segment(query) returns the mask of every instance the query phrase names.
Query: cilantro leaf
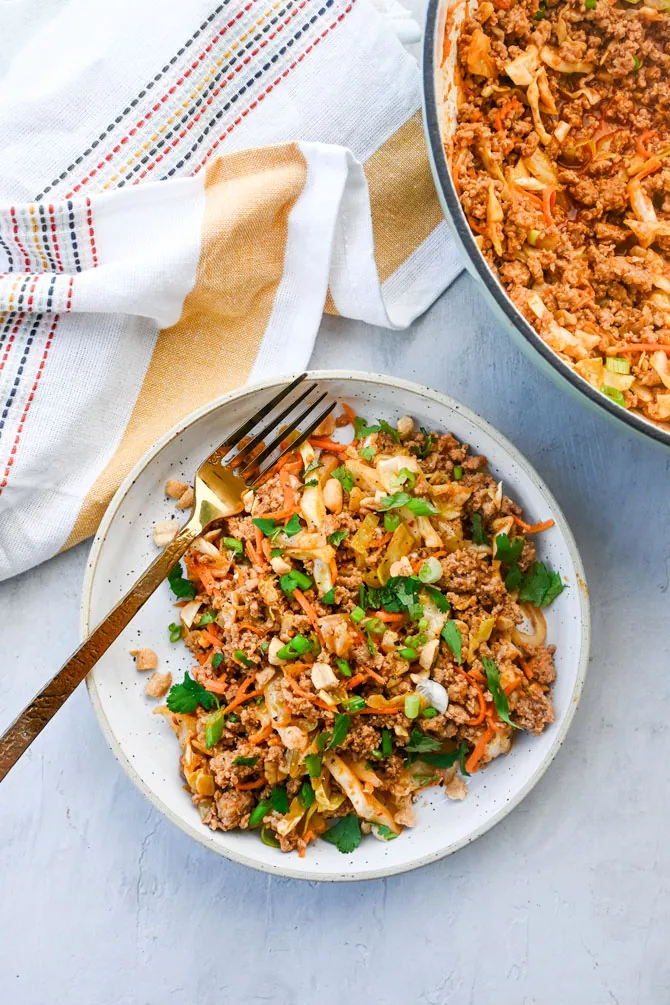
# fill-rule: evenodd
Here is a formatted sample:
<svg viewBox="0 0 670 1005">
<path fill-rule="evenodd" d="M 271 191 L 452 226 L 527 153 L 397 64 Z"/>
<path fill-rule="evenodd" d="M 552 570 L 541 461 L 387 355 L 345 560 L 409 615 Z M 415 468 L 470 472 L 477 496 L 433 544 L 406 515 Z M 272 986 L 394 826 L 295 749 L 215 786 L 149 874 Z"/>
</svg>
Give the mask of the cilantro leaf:
<svg viewBox="0 0 670 1005">
<path fill-rule="evenodd" d="M 328 536 L 328 542 L 334 547 L 338 547 L 345 539 L 348 535 L 348 530 L 342 529 L 334 532 Z"/>
<path fill-rule="evenodd" d="M 519 589 L 521 585 L 523 577 L 518 565 L 514 565 L 508 573 L 505 579 L 505 586 L 508 592 L 513 592 Z"/>
<path fill-rule="evenodd" d="M 391 830 L 387 825 L 381 824 L 374 824 L 375 833 L 383 839 L 389 841 L 397 838 L 398 834 Z"/>
<path fill-rule="evenodd" d="M 308 464 L 308 466 L 304 469 L 303 474 L 303 479 L 305 479 L 311 474 L 315 471 L 319 469 L 322 465 L 320 461 L 315 459 L 315 460 Z"/>
<path fill-rule="evenodd" d="M 400 436 L 397 430 L 390 425 L 387 421 L 378 419 L 379 427 L 380 431 L 384 432 L 393 439 L 396 443 L 400 444 Z"/>
<path fill-rule="evenodd" d="M 424 443 L 420 446 L 416 446 L 412 448 L 413 452 L 422 459 L 426 458 L 432 449 L 436 439 L 423 427 L 419 428 L 424 437 Z"/>
<path fill-rule="evenodd" d="M 424 589 L 437 608 L 440 613 L 446 613 L 450 608 L 450 604 L 446 596 L 434 586 L 426 585 Z"/>
<path fill-rule="evenodd" d="M 217 617 L 217 612 L 213 610 L 207 610 L 201 614 L 197 623 L 197 627 L 203 627 L 207 625 L 215 622 Z"/>
<path fill-rule="evenodd" d="M 506 533 L 502 533 L 497 535 L 495 539 L 496 547 L 496 551 L 495 558 L 501 562 L 508 565 L 515 565 L 518 561 L 522 554 L 525 542 L 524 537 L 517 537 L 510 539 Z"/>
<path fill-rule="evenodd" d="M 332 471 L 332 477 L 336 478 L 342 485 L 343 489 L 350 493 L 353 488 L 353 478 L 350 471 L 343 465 L 341 465 Z"/>
<path fill-rule="evenodd" d="M 284 815 L 289 812 L 289 803 L 286 789 L 282 786 L 276 786 L 271 790 L 270 801 L 273 809 L 277 812 Z"/>
<path fill-rule="evenodd" d="M 304 764 L 307 772 L 310 778 L 318 778 L 321 772 L 322 762 L 321 756 L 317 754 L 309 754 L 304 759 Z"/>
<path fill-rule="evenodd" d="M 206 689 L 198 682 L 192 679 L 187 671 L 182 683 L 173 685 L 168 694 L 166 701 L 167 706 L 171 712 L 188 714 L 193 713 L 199 704 L 207 710 L 211 710 L 218 703 L 214 694 Z"/>
<path fill-rule="evenodd" d="M 451 767 L 458 761 L 463 775 L 470 775 L 465 769 L 465 760 L 468 750 L 467 744 L 464 740 L 455 751 L 444 753 L 428 753 L 420 757 L 421 761 L 431 766 L 443 769 Z"/>
<path fill-rule="evenodd" d="M 341 853 L 346 854 L 352 853 L 360 844 L 362 836 L 358 817 L 352 814 L 348 816 L 340 818 L 331 828 L 322 835 L 323 839 L 335 845 Z"/>
<path fill-rule="evenodd" d="M 242 541 L 236 538 L 230 537 L 223 537 L 223 545 L 235 554 L 243 554 L 244 550 L 244 545 Z"/>
<path fill-rule="evenodd" d="M 448 620 L 445 624 L 442 630 L 441 635 L 456 658 L 458 665 L 462 665 L 462 636 L 454 621 Z"/>
<path fill-rule="evenodd" d="M 314 802 L 316 797 L 312 786 L 309 781 L 304 781 L 299 792 L 298 797 L 300 804 L 304 809 L 308 809 Z"/>
<path fill-rule="evenodd" d="M 381 431 L 381 425 L 368 425 L 367 420 L 357 415 L 354 420 L 354 439 L 357 440 L 363 439 L 370 434 Z"/>
<path fill-rule="evenodd" d="M 388 510 L 405 506 L 412 500 L 408 493 L 401 491 L 393 494 L 382 496 L 380 503 L 382 510 Z"/>
<path fill-rule="evenodd" d="M 536 561 L 532 565 L 524 577 L 519 593 L 519 600 L 528 602 L 537 607 L 545 607 L 562 592 L 565 587 L 558 573 L 548 570 L 542 562 Z"/>
<path fill-rule="evenodd" d="M 181 563 L 178 562 L 169 573 L 167 578 L 170 586 L 175 596 L 181 599 L 194 599 L 197 593 L 196 586 L 187 579 L 183 577 L 182 572 Z"/>
<path fill-rule="evenodd" d="M 343 713 L 337 713 L 335 718 L 332 736 L 328 745 L 328 750 L 341 744 L 347 735 L 351 722 L 351 717 Z"/>
<path fill-rule="evenodd" d="M 359 454 L 363 459 L 367 461 L 371 461 L 374 457 L 376 453 L 376 449 L 372 446 L 360 448 Z"/>
<path fill-rule="evenodd" d="M 407 504 L 407 508 L 416 516 L 422 516 L 437 515 L 439 511 L 432 503 L 427 500 L 419 498 L 411 498 Z"/>
<path fill-rule="evenodd" d="M 407 752 L 420 754 L 433 752 L 439 750 L 441 746 L 441 742 L 417 729 L 413 729 L 411 735 L 411 743 L 405 748 Z"/>
<path fill-rule="evenodd" d="M 472 539 L 475 544 L 480 545 L 485 545 L 491 543 L 483 528 L 481 513 L 474 513 L 472 517 Z"/>
<path fill-rule="evenodd" d="M 334 588 L 332 588 L 324 594 L 321 598 L 321 602 L 329 605 L 335 603 L 335 592 Z"/>
<path fill-rule="evenodd" d="M 220 710 L 207 717 L 205 731 L 205 743 L 208 750 L 212 747 L 221 739 L 225 722 L 223 710 Z"/>
<path fill-rule="evenodd" d="M 503 690 L 500 681 L 500 672 L 495 662 L 487 657 L 482 657 L 482 661 L 486 674 L 488 688 L 493 697 L 496 710 L 501 720 L 514 728 L 518 728 L 511 720 L 509 714 L 509 706 L 507 696 Z"/>
<path fill-rule="evenodd" d="M 290 520 L 286 524 L 283 529 L 284 534 L 288 537 L 295 536 L 301 529 L 300 521 L 297 513 L 294 513 Z"/>
<path fill-rule="evenodd" d="M 388 532 L 394 532 L 400 524 L 401 520 L 400 515 L 387 512 L 384 516 L 384 529 Z"/>
<path fill-rule="evenodd" d="M 276 520 L 268 518 L 253 518 L 252 523 L 261 530 L 265 537 L 270 537 L 277 532 L 281 528 L 279 528 Z"/>
</svg>

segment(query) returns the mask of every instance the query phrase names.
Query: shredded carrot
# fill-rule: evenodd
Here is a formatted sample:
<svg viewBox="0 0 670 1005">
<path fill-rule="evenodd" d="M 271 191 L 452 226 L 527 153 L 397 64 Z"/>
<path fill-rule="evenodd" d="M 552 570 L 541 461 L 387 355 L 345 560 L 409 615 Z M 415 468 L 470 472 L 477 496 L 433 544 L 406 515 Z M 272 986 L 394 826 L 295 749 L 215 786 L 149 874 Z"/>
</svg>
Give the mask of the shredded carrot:
<svg viewBox="0 0 670 1005">
<path fill-rule="evenodd" d="M 233 708 L 239 704 L 244 700 L 244 696 L 248 689 L 255 679 L 256 671 L 255 671 L 248 675 L 238 689 L 233 699 L 224 710 L 224 713 L 228 713 Z"/>
<path fill-rule="evenodd" d="M 381 675 L 377 673 L 368 666 L 366 669 L 368 676 L 372 677 L 375 681 L 384 686 L 385 686 L 387 682 Z"/>
<path fill-rule="evenodd" d="M 553 519 L 549 519 L 530 525 L 515 515 L 512 516 L 514 522 L 527 534 L 538 533 L 551 528 L 555 525 L 555 521 Z"/>
<path fill-rule="evenodd" d="M 338 568 L 336 560 L 334 556 L 329 562 L 329 566 L 332 582 L 334 586 L 337 582 L 338 576 Z"/>
<path fill-rule="evenodd" d="M 201 646 L 218 646 L 221 640 L 218 635 L 211 631 L 212 626 L 207 626 L 207 628 L 202 630 L 201 632 L 199 641 Z"/>
<path fill-rule="evenodd" d="M 259 558 L 259 564 L 264 565 L 264 542 L 267 540 L 264 536 L 260 528 L 256 526 L 255 529 L 255 550 Z"/>
<path fill-rule="evenodd" d="M 281 510 L 274 513 L 266 512 L 257 514 L 257 518 L 275 519 L 273 520 L 278 521 L 289 519 L 295 512 L 295 508 L 293 507 L 287 509 Z"/>
<path fill-rule="evenodd" d="M 321 635 L 318 620 L 318 614 L 310 602 L 309 602 L 300 589 L 296 588 L 293 591 L 292 595 L 303 609 L 319 636 Z"/>
<path fill-rule="evenodd" d="M 360 710 L 359 714 L 397 714 L 401 709 L 392 706 L 388 707 L 384 706 L 379 708 L 372 708 L 368 707 Z"/>
<path fill-rule="evenodd" d="M 245 548 L 247 554 L 251 561 L 254 566 L 260 566 L 263 564 L 261 560 L 257 554 L 254 547 L 250 541 L 246 541 Z"/>
<path fill-rule="evenodd" d="M 271 557 L 271 552 L 272 548 L 271 543 L 269 538 L 263 537 L 262 542 L 262 550 L 265 557 L 269 564 Z"/>
<path fill-rule="evenodd" d="M 510 10 L 510 0 L 494 0 L 494 5 L 500 9 L 506 10 Z"/>
<path fill-rule="evenodd" d="M 639 343 L 635 344 L 627 344 L 616 347 L 616 353 L 641 352 L 649 351 L 650 352 L 661 351 L 666 352 L 670 352 L 670 344 L 654 343 Z"/>
<path fill-rule="evenodd" d="M 239 628 L 251 631 L 257 635 L 262 637 L 266 635 L 266 630 L 259 628 L 248 622 L 240 622 Z"/>
<path fill-rule="evenodd" d="M 543 213 L 546 225 L 550 227 L 555 223 L 552 215 L 552 211 L 556 198 L 556 190 L 550 186 L 546 186 L 543 192 L 542 201 L 542 205 Z"/>
<path fill-rule="evenodd" d="M 204 587 L 209 596 L 217 590 L 217 584 L 216 580 L 209 569 L 204 566 L 199 564 L 197 568 L 197 575 L 200 579 Z"/>
<path fill-rule="evenodd" d="M 366 680 L 366 673 L 357 673 L 346 682 L 344 686 L 348 690 L 356 686 Z"/>
<path fill-rule="evenodd" d="M 272 723 L 268 723 L 259 730 L 259 731 L 249 736 L 249 742 L 255 745 L 263 741 L 269 737 L 272 732 Z"/>
<path fill-rule="evenodd" d="M 520 104 L 516 96 L 514 96 L 507 101 L 498 109 L 494 121 L 495 130 L 501 132 L 504 130 L 504 118 L 508 112 L 512 110 L 516 106 Z"/>
<path fill-rule="evenodd" d="M 512 682 L 511 682 L 503 688 L 504 693 L 507 695 L 511 694 L 519 685 L 524 677 L 516 676 Z"/>
<path fill-rule="evenodd" d="M 480 762 L 486 750 L 488 744 L 496 731 L 489 725 L 483 732 L 472 751 L 465 764 L 466 771 L 471 774 L 477 771 Z"/>
<path fill-rule="evenodd" d="M 636 148 L 638 155 L 646 159 L 650 158 L 653 154 L 645 147 L 645 141 L 654 138 L 659 138 L 659 134 L 654 130 L 644 130 L 639 136 L 637 140 Z"/>
<path fill-rule="evenodd" d="M 402 613 L 392 613 L 380 610 L 373 615 L 380 620 L 389 623 L 399 623 L 403 621 L 406 615 Z"/>
<path fill-rule="evenodd" d="M 519 655 L 518 661 L 525 675 L 528 680 L 534 680 L 534 674 L 527 662 L 525 662 Z"/>
<path fill-rule="evenodd" d="M 351 425 L 354 425 L 354 421 L 356 417 L 355 413 L 349 405 L 345 403 L 341 403 L 342 411 L 348 420 Z"/>
<path fill-rule="evenodd" d="M 348 445 L 344 444 L 338 443 L 329 438 L 315 437 L 310 437 L 309 443 L 314 447 L 329 451 L 336 453 L 342 453 L 346 451 Z"/>
<path fill-rule="evenodd" d="M 296 460 L 296 456 L 294 452 L 289 452 L 278 460 L 273 466 L 271 470 L 273 474 L 277 473 L 284 467 L 288 464 L 294 463 Z"/>
<path fill-rule="evenodd" d="M 484 720 L 486 716 L 487 708 L 486 700 L 482 691 L 478 684 L 474 681 L 470 675 L 458 667 L 456 667 L 457 672 L 461 674 L 476 691 L 477 693 L 480 705 L 480 713 L 473 719 L 468 721 L 465 725 L 472 726 L 481 724 Z"/>
<path fill-rule="evenodd" d="M 203 678 L 198 681 L 209 691 L 215 694 L 225 694 L 229 686 L 224 679 L 214 680 Z"/>
<path fill-rule="evenodd" d="M 288 509 L 294 509 L 296 504 L 295 494 L 290 483 L 290 474 L 288 466 L 284 466 L 279 473 L 279 478 L 282 489 L 284 506 Z"/>
</svg>

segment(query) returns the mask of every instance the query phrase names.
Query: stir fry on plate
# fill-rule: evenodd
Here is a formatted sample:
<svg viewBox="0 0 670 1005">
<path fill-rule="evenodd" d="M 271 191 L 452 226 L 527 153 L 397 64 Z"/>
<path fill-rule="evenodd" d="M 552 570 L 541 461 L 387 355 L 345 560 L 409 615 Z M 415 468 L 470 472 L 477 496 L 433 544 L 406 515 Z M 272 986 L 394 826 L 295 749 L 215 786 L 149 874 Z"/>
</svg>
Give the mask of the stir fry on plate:
<svg viewBox="0 0 670 1005">
<path fill-rule="evenodd" d="M 159 709 L 171 723 L 181 747 L 181 771 L 204 824 L 214 829 L 257 829 L 264 843 L 303 855 L 309 842 L 320 837 L 351 853 L 368 832 L 390 841 L 414 823 L 413 801 L 426 787 L 443 786 L 448 798 L 463 799 L 468 778 L 511 748 L 517 731 L 539 734 L 552 720 L 553 646 L 547 645 L 543 609 L 564 589 L 559 575 L 537 559 L 533 535 L 550 527 L 552 520 L 531 527 L 489 472 L 485 457 L 474 456 L 452 436 L 416 429 L 411 418 L 369 424 L 346 405 L 336 427 L 355 426 L 353 443 L 338 443 L 334 421 L 276 466 L 258 487 L 244 496 L 245 512 L 194 542 L 183 563 L 169 576 L 181 617 L 170 626 L 171 641 L 188 647 L 193 664 Z"/>
<path fill-rule="evenodd" d="M 670 429 L 670 0 L 479 0 L 465 18 L 457 47 L 458 123 L 448 154 L 456 190 L 480 248 L 512 300 L 551 348 L 593 386 L 620 405 Z"/>
</svg>

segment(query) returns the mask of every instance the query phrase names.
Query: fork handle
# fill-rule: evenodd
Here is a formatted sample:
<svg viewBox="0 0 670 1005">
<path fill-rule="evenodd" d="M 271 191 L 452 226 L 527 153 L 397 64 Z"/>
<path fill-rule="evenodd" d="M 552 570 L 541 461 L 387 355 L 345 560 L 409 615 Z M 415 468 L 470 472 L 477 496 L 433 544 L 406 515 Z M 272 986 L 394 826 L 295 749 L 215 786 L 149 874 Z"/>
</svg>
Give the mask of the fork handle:
<svg viewBox="0 0 670 1005">
<path fill-rule="evenodd" d="M 56 713 L 162 582 L 193 541 L 203 531 L 199 521 L 192 519 L 152 563 L 133 587 L 108 614 L 58 672 L 34 697 L 0 738 L 0 782 L 4 778 L 32 742 Z"/>
</svg>

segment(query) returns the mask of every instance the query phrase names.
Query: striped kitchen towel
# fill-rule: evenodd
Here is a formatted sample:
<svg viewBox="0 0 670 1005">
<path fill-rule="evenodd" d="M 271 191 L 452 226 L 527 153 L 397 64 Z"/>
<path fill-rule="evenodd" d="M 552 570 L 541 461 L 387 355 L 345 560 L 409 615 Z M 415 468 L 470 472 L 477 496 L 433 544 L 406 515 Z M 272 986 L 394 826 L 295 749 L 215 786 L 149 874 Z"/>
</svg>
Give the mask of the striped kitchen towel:
<svg viewBox="0 0 670 1005">
<path fill-rule="evenodd" d="M 419 70 L 370 0 L 188 0 L 118 0 L 113 5 L 71 0 L 16 53 L 0 84 L 0 578 L 6 578 L 91 535 L 116 487 L 143 452 L 184 415 L 243 382 L 307 365 L 323 309 L 389 327 L 405 327 L 428 306 L 460 270 L 432 185 L 422 133 Z"/>
</svg>

